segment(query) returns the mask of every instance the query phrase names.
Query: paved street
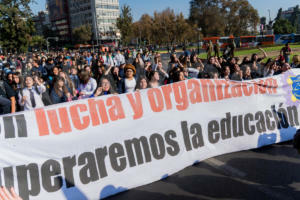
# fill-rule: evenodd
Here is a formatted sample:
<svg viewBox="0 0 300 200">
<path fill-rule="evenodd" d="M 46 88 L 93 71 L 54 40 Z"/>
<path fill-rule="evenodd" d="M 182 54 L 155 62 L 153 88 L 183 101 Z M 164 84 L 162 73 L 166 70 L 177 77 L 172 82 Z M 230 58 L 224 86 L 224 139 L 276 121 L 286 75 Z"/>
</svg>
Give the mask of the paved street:
<svg viewBox="0 0 300 200">
<path fill-rule="evenodd" d="M 109 198 L 109 200 L 127 200 L 131 199 L 150 200 L 158 199 L 163 200 L 179 200 L 183 199 L 192 200 L 201 199 L 205 200 L 218 199 L 243 199 L 252 200 L 256 199 L 271 200 L 300 200 L 300 157 L 292 147 L 292 142 L 285 143 L 269 146 L 254 150 L 239 152 L 221 156 L 206 160 L 195 165 L 187 168 L 163 180 L 125 192 Z"/>
</svg>

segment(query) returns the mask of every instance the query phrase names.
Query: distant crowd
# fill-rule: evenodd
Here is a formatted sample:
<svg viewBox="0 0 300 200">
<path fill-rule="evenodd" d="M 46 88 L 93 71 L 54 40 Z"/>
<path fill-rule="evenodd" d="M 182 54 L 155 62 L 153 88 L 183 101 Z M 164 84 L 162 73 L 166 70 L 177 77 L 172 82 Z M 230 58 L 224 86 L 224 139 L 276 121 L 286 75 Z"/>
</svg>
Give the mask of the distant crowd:
<svg viewBox="0 0 300 200">
<path fill-rule="evenodd" d="M 300 68 L 300 55 L 293 56 L 291 62 L 289 61 L 292 51 L 288 44 L 280 51 L 276 59 L 269 58 L 266 52 L 260 48 L 261 54 L 254 54 L 240 59 L 234 56 L 234 50 L 230 49 L 228 55 L 221 56 L 217 51 L 210 50 L 208 58 L 204 60 L 200 59 L 196 51 L 194 50 L 183 49 L 183 52 L 177 53 L 174 51 L 163 56 L 159 53 L 145 49 L 131 50 L 127 48 L 93 52 L 89 51 L 79 52 L 81 51 L 39 52 L 27 54 L 0 54 L 0 71 L 1 75 L 0 86 L 0 114 L 13 113 L 19 111 L 28 110 L 45 106 L 60 103 L 95 97 L 103 95 L 127 93 L 148 88 L 152 88 L 192 78 L 209 79 L 222 79 L 239 81 L 248 80 L 276 75 L 280 74 L 292 68 Z"/>
</svg>

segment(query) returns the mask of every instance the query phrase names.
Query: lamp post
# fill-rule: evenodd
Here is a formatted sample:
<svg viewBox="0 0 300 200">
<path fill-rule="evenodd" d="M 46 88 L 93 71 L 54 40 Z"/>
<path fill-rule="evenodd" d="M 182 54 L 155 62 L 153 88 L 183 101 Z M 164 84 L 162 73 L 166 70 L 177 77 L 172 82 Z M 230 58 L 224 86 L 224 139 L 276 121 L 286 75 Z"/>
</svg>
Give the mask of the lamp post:
<svg viewBox="0 0 300 200">
<path fill-rule="evenodd" d="M 202 29 L 201 28 L 201 27 L 197 29 L 198 31 L 198 43 L 197 44 L 198 50 L 197 51 L 199 56 L 200 52 L 200 33 Z"/>
</svg>

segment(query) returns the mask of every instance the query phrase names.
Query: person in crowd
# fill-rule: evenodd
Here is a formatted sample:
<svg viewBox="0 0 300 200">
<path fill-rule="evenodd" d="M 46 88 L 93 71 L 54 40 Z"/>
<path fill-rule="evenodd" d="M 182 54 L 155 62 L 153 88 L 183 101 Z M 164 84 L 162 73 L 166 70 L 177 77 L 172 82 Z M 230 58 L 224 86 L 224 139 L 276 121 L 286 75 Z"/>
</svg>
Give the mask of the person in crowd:
<svg viewBox="0 0 300 200">
<path fill-rule="evenodd" d="M 12 89 L 14 90 L 15 94 L 16 103 L 19 99 L 18 98 L 19 96 L 18 95 L 20 91 L 21 90 L 22 90 L 24 86 L 23 83 L 23 78 L 22 74 L 17 72 L 13 74 L 13 78 Z M 24 109 L 23 107 L 18 104 L 17 102 L 16 105 L 16 111 L 23 111 Z"/>
<path fill-rule="evenodd" d="M 114 62 L 117 67 L 119 67 L 121 64 L 126 63 L 124 55 L 122 54 L 121 53 L 120 49 L 117 49 L 117 50 L 116 54 L 114 58 Z"/>
<path fill-rule="evenodd" d="M 177 71 L 175 74 L 174 78 L 174 82 L 177 82 L 186 80 L 184 74 L 184 72 L 182 71 Z"/>
<path fill-rule="evenodd" d="M 55 80 L 53 88 L 50 94 L 51 99 L 54 105 L 55 104 L 67 102 L 72 100 L 71 94 L 69 93 L 68 89 L 65 85 L 65 80 L 61 77 L 59 77 Z"/>
<path fill-rule="evenodd" d="M 43 66 L 39 65 L 39 61 L 35 59 L 34 58 L 32 67 L 31 72 L 31 74 L 35 74 L 39 73 L 43 75 L 43 76 L 47 76 L 47 72 L 45 68 Z"/>
<path fill-rule="evenodd" d="M 138 90 L 147 89 L 149 86 L 147 78 L 144 76 L 140 76 L 139 80 L 137 81 L 136 90 Z"/>
<path fill-rule="evenodd" d="M 222 69 L 222 68 L 218 62 L 217 58 L 216 60 L 215 57 L 211 56 L 208 61 L 206 65 L 204 67 L 204 71 L 208 73 L 220 73 Z"/>
<path fill-rule="evenodd" d="M 8 83 L 0 79 L 0 114 L 5 114 L 12 113 L 16 112 L 16 102 L 15 93 L 11 86 L 7 84 Z"/>
<path fill-rule="evenodd" d="M 160 86 L 160 81 L 159 83 L 160 77 L 158 71 L 151 71 L 149 77 L 149 81 L 150 79 L 149 83 L 149 87 L 152 88 L 156 88 Z"/>
<path fill-rule="evenodd" d="M 246 66 L 243 77 L 243 80 L 252 80 L 251 71 L 251 70 L 250 66 Z"/>
<path fill-rule="evenodd" d="M 138 80 L 140 76 L 145 76 L 146 72 L 151 65 L 151 62 L 147 61 L 145 64 L 144 61 L 143 62 L 141 58 L 140 60 L 140 54 L 138 53 L 136 58 L 134 60 L 132 64 L 135 67 L 136 71 L 136 77 Z"/>
<path fill-rule="evenodd" d="M 108 54 L 104 60 L 104 66 L 105 64 L 107 68 L 116 66 L 114 60 L 111 50 L 110 52 L 109 50 Z"/>
<path fill-rule="evenodd" d="M 103 77 L 100 81 L 99 87 L 97 88 L 95 92 L 91 97 L 96 97 L 106 95 L 114 94 L 116 93 L 113 89 L 112 87 L 109 79 L 105 77 Z"/>
<path fill-rule="evenodd" d="M 285 46 L 285 47 L 282 48 L 280 52 L 280 56 L 281 55 L 283 56 L 286 63 L 289 63 L 290 61 L 290 56 L 292 53 L 292 51 L 289 45 L 289 44 L 288 42 Z"/>
<path fill-rule="evenodd" d="M 225 66 L 223 69 L 223 72 L 221 76 L 222 78 L 227 80 L 231 79 L 230 67 L 229 66 Z"/>
<path fill-rule="evenodd" d="M 21 90 L 20 91 L 18 95 L 19 95 L 19 102 L 20 106 L 24 106 L 24 110 L 30 110 L 35 108 L 39 108 L 44 106 L 44 103 L 43 103 L 41 94 L 46 91 L 46 87 L 41 83 L 37 76 L 34 77 L 34 78 L 31 76 L 26 76 L 25 79 L 25 87 Z"/>
<path fill-rule="evenodd" d="M 263 72 L 263 76 L 266 77 L 273 76 L 274 74 L 277 70 L 277 68 L 276 61 L 270 58 L 269 58 L 265 64 L 264 65 Z"/>
<path fill-rule="evenodd" d="M 90 66 L 91 66 L 93 57 L 92 57 L 91 53 L 87 53 L 85 59 L 87 61 L 87 65 Z"/>
<path fill-rule="evenodd" d="M 46 63 L 45 68 L 47 70 L 47 74 L 51 74 L 53 67 L 55 66 L 53 58 L 48 58 Z"/>
<path fill-rule="evenodd" d="M 10 72 L 8 73 L 7 73 L 6 77 L 6 81 L 8 85 L 12 85 L 13 83 L 13 74 L 14 73 Z"/>
<path fill-rule="evenodd" d="M 300 55 L 294 55 L 292 59 L 291 69 L 292 68 L 300 68 Z"/>
<path fill-rule="evenodd" d="M 95 79 L 91 77 L 89 72 L 85 71 L 82 71 L 80 74 L 79 79 L 80 77 L 80 84 L 78 90 L 79 94 L 79 98 L 81 99 L 88 98 L 94 93 L 97 88 L 97 83 Z"/>
<path fill-rule="evenodd" d="M 169 74 L 173 69 L 174 68 L 183 68 L 183 66 L 180 61 L 177 57 L 175 53 L 173 54 L 171 54 L 170 59 L 170 61 L 168 65 L 167 73 Z"/>
<path fill-rule="evenodd" d="M 70 73 L 69 77 L 72 81 L 74 85 L 75 89 L 78 89 L 80 82 L 78 76 L 78 69 L 76 67 L 72 67 L 71 70 L 71 75 Z"/>
<path fill-rule="evenodd" d="M 236 44 L 234 40 L 235 39 L 232 39 L 229 47 L 230 47 L 229 57 L 232 58 L 236 57 L 235 56 Z"/>
<path fill-rule="evenodd" d="M 59 77 L 63 78 L 65 86 L 70 94 L 72 95 L 70 96 L 76 97 L 77 95 L 77 88 L 76 88 L 74 83 L 73 82 L 70 78 L 71 77 L 67 75 L 64 71 L 60 71 L 59 73 Z"/>
<path fill-rule="evenodd" d="M 207 55 L 207 59 L 208 59 L 212 56 L 213 48 L 213 44 L 211 40 L 208 42 L 207 50 L 206 48 Z"/>
<path fill-rule="evenodd" d="M 134 76 L 136 74 L 136 70 L 134 66 L 130 64 L 126 64 L 125 69 L 125 78 L 124 78 L 121 80 L 120 81 L 118 89 L 120 94 L 123 93 L 125 93 L 134 92 L 136 87 L 136 80 Z"/>
</svg>

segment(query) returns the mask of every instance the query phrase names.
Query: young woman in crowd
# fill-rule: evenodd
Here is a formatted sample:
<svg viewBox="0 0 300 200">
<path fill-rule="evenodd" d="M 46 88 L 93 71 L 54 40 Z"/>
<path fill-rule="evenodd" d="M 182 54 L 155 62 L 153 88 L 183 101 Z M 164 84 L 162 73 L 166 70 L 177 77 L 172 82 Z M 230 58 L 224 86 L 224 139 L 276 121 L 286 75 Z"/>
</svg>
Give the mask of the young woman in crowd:
<svg viewBox="0 0 300 200">
<path fill-rule="evenodd" d="M 245 71 L 243 76 L 243 80 L 252 80 L 251 71 L 251 70 L 250 66 L 246 66 Z"/>
<path fill-rule="evenodd" d="M 70 78 L 66 73 L 67 72 L 61 71 L 59 73 L 59 77 L 63 78 L 64 82 L 65 85 L 72 97 L 76 97 L 77 95 L 77 89 L 74 84 L 72 80 Z"/>
<path fill-rule="evenodd" d="M 90 97 L 96 97 L 106 95 L 115 94 L 115 91 L 114 91 L 108 78 L 103 77 L 100 81 L 99 87 L 96 89 L 95 93 Z"/>
<path fill-rule="evenodd" d="M 51 99 L 53 103 L 54 104 L 67 102 L 72 100 L 71 95 L 68 90 L 68 89 L 65 85 L 65 80 L 61 77 L 57 77 L 54 83 L 53 89 L 52 90 L 50 94 Z"/>
<path fill-rule="evenodd" d="M 147 78 L 145 76 L 141 76 L 137 82 L 136 89 L 136 90 L 140 90 L 148 88 L 149 86 Z"/>
<path fill-rule="evenodd" d="M 294 55 L 292 59 L 291 69 L 292 68 L 300 68 L 300 55 Z"/>
<path fill-rule="evenodd" d="M 15 96 L 16 102 L 19 102 L 18 99 L 19 101 L 18 97 L 19 99 L 18 93 L 19 95 L 20 90 L 22 90 L 24 86 L 23 83 L 23 77 L 20 73 L 17 73 L 13 74 L 13 81 L 12 88 L 15 92 Z M 23 111 L 24 109 L 22 105 L 21 107 L 19 103 L 18 103 L 17 103 L 16 107 L 16 111 Z"/>
<path fill-rule="evenodd" d="M 76 67 L 72 67 L 71 70 L 71 75 L 70 73 L 69 77 L 73 83 L 76 90 L 77 89 L 78 89 L 80 82 L 78 76 L 78 69 Z"/>
<path fill-rule="evenodd" d="M 88 98 L 94 93 L 97 88 L 97 83 L 95 79 L 91 77 L 89 72 L 87 71 L 82 71 L 80 74 L 80 84 L 78 90 L 79 94 L 79 98 L 81 99 Z"/>
<path fill-rule="evenodd" d="M 127 64 L 125 67 L 125 78 L 120 81 L 119 86 L 119 93 L 125 93 L 134 92 L 136 87 L 136 80 L 134 76 L 136 74 L 136 70 L 134 66 L 130 64 Z"/>
<path fill-rule="evenodd" d="M 160 86 L 159 80 L 160 80 L 159 74 L 158 71 L 151 71 L 149 77 L 149 81 L 150 79 L 149 83 L 149 87 L 152 88 L 156 88 Z"/>
</svg>

